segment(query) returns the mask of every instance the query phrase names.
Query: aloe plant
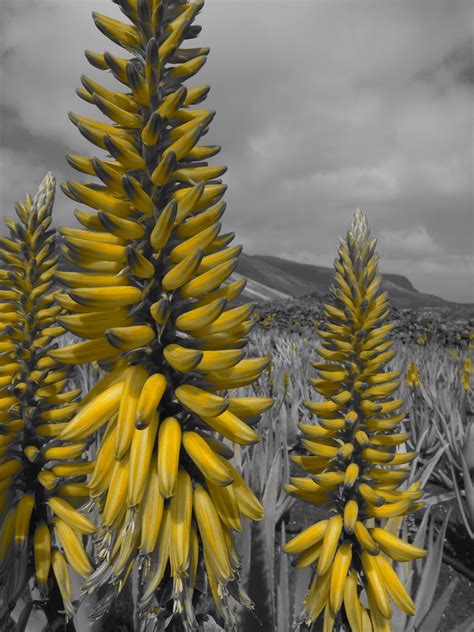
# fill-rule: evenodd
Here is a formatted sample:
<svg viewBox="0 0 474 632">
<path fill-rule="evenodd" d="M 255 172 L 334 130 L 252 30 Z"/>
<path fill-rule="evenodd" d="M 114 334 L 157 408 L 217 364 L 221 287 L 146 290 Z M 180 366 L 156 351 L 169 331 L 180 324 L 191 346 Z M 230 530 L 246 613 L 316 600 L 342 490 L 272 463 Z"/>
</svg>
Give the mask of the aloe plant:
<svg viewBox="0 0 474 632">
<path fill-rule="evenodd" d="M 10 236 L 0 238 L 0 258 L 3 267 L 0 273 L 0 422 L 0 625 L 2 629 L 33 577 L 42 597 L 37 603 L 44 611 L 53 630 L 59 625 L 64 628 L 73 629 L 66 621 L 74 615 L 71 592 L 69 563 L 79 574 L 88 575 L 92 567 L 84 547 L 83 536 L 95 532 L 94 523 L 76 508 L 89 498 L 84 480 L 92 465 L 83 459 L 87 443 L 81 442 L 60 445 L 57 438 L 77 410 L 78 390 L 68 390 L 68 369 L 48 354 L 64 330 L 56 321 L 62 307 L 55 304 L 53 282 L 58 259 L 55 250 L 55 231 L 52 226 L 52 212 L 55 189 L 55 179 L 50 172 L 42 182 L 34 200 L 28 195 L 24 203 L 16 206 L 18 220 L 5 219 Z M 29 597 L 18 622 L 18 630 L 28 620 L 33 601 Z"/>
<path fill-rule="evenodd" d="M 440 366 L 423 367 L 426 375 L 414 386 L 410 386 L 407 398 L 411 435 L 410 440 L 418 454 L 413 466 L 411 476 L 426 481 L 430 479 L 452 491 L 457 501 L 462 522 L 470 538 L 474 538 L 474 453 L 473 446 L 474 426 L 469 414 L 469 392 L 464 389 L 466 369 L 469 364 L 465 359 L 460 372 L 458 362 L 450 359 L 449 370 L 442 371 Z"/>
<path fill-rule="evenodd" d="M 436 535 L 435 527 L 436 521 L 427 509 L 415 535 L 414 542 L 417 546 L 426 548 L 428 552 L 424 559 L 397 564 L 396 570 L 400 580 L 409 592 L 413 594 L 417 610 L 416 616 L 412 618 L 407 617 L 403 612 L 397 612 L 392 623 L 394 632 L 432 632 L 438 629 L 444 614 L 456 589 L 458 578 L 454 578 L 435 601 L 436 591 L 441 572 L 446 532 L 451 513 L 449 510 Z M 402 524 L 399 520 L 389 520 L 385 527 L 397 535 L 407 538 L 406 524 Z M 456 632 L 471 632 L 473 624 L 474 617 L 470 617 L 456 628 Z"/>
<path fill-rule="evenodd" d="M 232 449 L 214 436 L 214 432 L 239 445 L 255 444 L 260 438 L 252 426 L 272 402 L 269 397 L 227 397 L 225 391 L 255 382 L 270 359 L 245 357 L 246 338 L 253 325 L 251 305 L 233 305 L 245 286 L 243 279 L 228 283 L 242 247 L 229 245 L 235 235 L 221 232 L 225 167 L 209 165 L 208 160 L 219 152 L 219 146 L 198 144 L 214 117 L 214 111 L 193 107 L 205 100 L 209 86 L 185 87 L 184 82 L 195 75 L 206 61 L 209 49 L 185 47 L 185 42 L 196 37 L 202 28 L 193 23 L 204 2 L 179 0 L 117 0 L 127 23 L 94 12 L 93 19 L 100 32 L 131 54 L 128 58 L 86 51 L 87 60 L 96 68 L 110 72 L 125 90 L 112 90 L 85 76 L 77 94 L 111 120 L 109 124 L 73 114 L 69 116 L 83 136 L 110 155 L 95 158 L 68 156 L 71 166 L 100 182 L 68 182 L 62 189 L 70 198 L 91 208 L 75 211 L 83 229 L 62 228 L 64 252 L 76 270 L 56 275 L 69 289 L 57 299 L 67 313 L 59 319 L 64 327 L 84 340 L 54 352 L 56 359 L 71 365 L 96 361 L 107 373 L 82 402 L 81 409 L 61 435 L 64 440 L 84 441 L 101 433 L 95 468 L 87 483 L 99 512 L 96 569 L 85 582 L 85 591 L 104 590 L 95 616 L 102 616 L 123 587 L 138 557 L 142 573 L 138 609 L 143 621 L 179 614 L 186 629 L 195 629 L 196 577 L 204 571 L 215 602 L 228 627 L 234 626 L 228 602 L 229 591 L 237 597 L 240 561 L 234 546 L 234 532 L 241 530 L 241 516 L 260 521 L 264 508 L 230 461 Z"/>
<path fill-rule="evenodd" d="M 292 591 L 289 585 L 290 569 L 286 557 L 282 555 L 282 547 L 286 544 L 285 524 L 284 519 L 296 501 L 283 492 L 283 483 L 288 481 L 290 474 L 290 459 L 287 441 L 289 426 L 283 399 L 277 398 L 278 405 L 263 416 L 261 423 L 262 441 L 248 450 L 245 454 L 238 453 L 235 457 L 251 487 L 261 497 L 265 513 L 264 521 L 245 525 L 238 537 L 239 547 L 243 551 L 242 583 L 254 600 L 254 608 L 249 611 L 240 611 L 240 629 L 249 631 L 266 629 L 284 632 L 289 629 L 292 613 L 301 607 L 306 589 L 304 581 L 298 580 Z"/>
<path fill-rule="evenodd" d="M 403 400 L 391 397 L 399 388 L 399 373 L 385 370 L 386 365 L 395 355 L 389 335 L 394 325 L 385 321 L 388 315 L 387 295 L 379 291 L 378 259 L 366 217 L 358 210 L 350 225 L 346 238 L 340 243 L 332 292 L 335 304 L 325 304 L 326 323 L 320 333 L 321 345 L 318 350 L 321 360 L 314 363 L 319 375 L 310 382 L 323 401 L 309 401 L 304 404 L 317 416 L 317 424 L 299 424 L 304 435 L 303 444 L 309 454 L 294 459 L 309 475 L 305 477 L 292 477 L 286 488 L 289 493 L 307 502 L 328 507 L 329 517 L 310 526 L 287 544 L 284 550 L 298 555 L 296 566 L 304 568 L 315 564 L 315 573 L 300 619 L 310 625 L 323 613 L 325 630 L 331 630 L 342 615 L 352 630 L 389 628 L 393 612 L 391 601 L 406 614 L 415 615 L 415 605 L 393 570 L 391 560 L 411 560 L 425 555 L 426 551 L 391 534 L 383 525 L 385 518 L 406 516 L 424 506 L 419 501 L 422 494 L 414 484 L 408 489 L 399 488 L 411 472 L 407 466 L 417 453 L 399 450 L 410 435 L 396 430 L 404 418 Z"/>
</svg>

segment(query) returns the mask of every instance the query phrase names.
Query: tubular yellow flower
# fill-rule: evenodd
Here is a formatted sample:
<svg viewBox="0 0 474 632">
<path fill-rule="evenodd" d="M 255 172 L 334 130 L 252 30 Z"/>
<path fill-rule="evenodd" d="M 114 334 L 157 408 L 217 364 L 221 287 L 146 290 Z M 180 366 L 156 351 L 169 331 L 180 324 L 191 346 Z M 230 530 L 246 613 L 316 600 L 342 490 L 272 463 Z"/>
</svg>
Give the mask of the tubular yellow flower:
<svg viewBox="0 0 474 632">
<path fill-rule="evenodd" d="M 36 527 L 34 534 L 34 553 L 36 580 L 39 588 L 42 593 L 46 592 L 47 588 L 47 584 L 51 563 L 51 537 L 49 527 L 44 523 L 39 523 Z"/>
<path fill-rule="evenodd" d="M 16 206 L 17 220 L 5 219 L 10 237 L 0 237 L 0 260 L 3 266 L 0 281 L 0 311 L 2 318 L 0 349 L 1 384 L 0 399 L 0 602 L 4 606 L 3 614 L 7 616 L 33 576 L 41 592 L 47 617 L 57 622 L 57 606 L 61 601 L 62 587 L 51 572 L 51 540 L 58 540 L 53 506 L 65 512 L 90 535 L 96 528 L 83 514 L 63 499 L 72 489 L 67 479 L 74 476 L 76 487 L 84 484 L 82 469 L 85 462 L 82 457 L 88 444 L 80 442 L 59 444 L 58 434 L 65 430 L 78 408 L 77 398 L 80 391 L 66 391 L 69 374 L 63 363 L 48 356 L 48 352 L 56 346 L 55 341 L 64 331 L 57 319 L 63 309 L 55 303 L 54 278 L 57 262 L 55 251 L 55 232 L 52 228 L 52 212 L 55 190 L 55 177 L 50 173 L 44 178 L 34 199 L 28 195 L 23 203 Z M 64 602 L 64 609 L 70 617 L 74 610 L 72 604 Z M 62 464 L 70 470 L 62 473 L 51 471 Z M 73 555 L 67 558 L 73 565 L 76 561 Z"/>
<path fill-rule="evenodd" d="M 313 363 L 319 375 L 310 382 L 324 400 L 305 404 L 317 417 L 317 425 L 299 424 L 304 437 L 303 444 L 311 455 L 293 458 L 310 476 L 292 478 L 287 490 L 298 498 L 319 504 L 331 503 L 332 516 L 309 527 L 285 545 L 286 552 L 300 554 L 295 566 L 316 565 L 316 575 L 305 602 L 301 620 L 311 624 L 322 614 L 324 618 L 324 629 L 331 630 L 337 614 L 342 607 L 353 631 L 365 629 L 364 617 L 371 617 L 367 629 L 389 629 L 392 612 L 391 601 L 409 615 L 414 614 L 414 605 L 394 571 L 390 560 L 405 561 L 423 556 L 426 552 L 393 535 L 383 527 L 385 518 L 405 515 L 418 509 L 421 492 L 414 490 L 399 490 L 409 471 L 399 466 L 410 462 L 416 454 L 396 451 L 408 437 L 407 433 L 396 432 L 396 427 L 403 419 L 403 400 L 391 398 L 399 386 L 398 373 L 385 371 L 385 366 L 394 355 L 389 337 L 392 325 L 385 322 L 388 312 L 387 296 L 379 291 L 380 277 L 377 271 L 375 244 L 364 215 L 357 210 L 345 240 L 340 243 L 334 283 L 331 289 L 334 305 L 325 305 L 326 327 L 321 333 L 320 361 Z M 410 366 L 407 378 L 412 386 L 420 385 L 415 363 Z M 367 614 L 358 598 L 364 589 L 370 608 Z"/>
<path fill-rule="evenodd" d="M 83 340 L 53 353 L 53 357 L 70 364 L 95 361 L 109 373 L 88 395 L 68 426 L 60 431 L 58 440 L 87 441 L 102 429 L 96 463 L 88 485 L 99 512 L 97 546 L 102 565 L 85 581 L 88 592 L 103 587 L 111 598 L 120 591 L 135 559 L 143 555 L 144 597 L 137 606 L 144 618 L 153 607 L 165 608 L 163 585 L 173 579 L 171 613 L 180 613 L 189 623 L 194 617 L 191 599 L 195 576 L 188 567 L 203 560 L 224 618 L 231 619 L 225 584 L 237 578 L 238 563 L 233 552 L 233 531 L 241 528 L 240 516 L 262 519 L 262 507 L 243 481 L 227 466 L 227 453 L 212 435 L 216 432 L 244 446 L 260 440 L 250 422 L 272 404 L 267 398 L 241 398 L 218 394 L 256 381 L 268 363 L 268 358 L 245 358 L 246 338 L 253 324 L 252 306 L 233 303 L 245 287 L 245 280 L 227 282 L 235 268 L 241 247 L 229 245 L 234 235 L 222 234 L 220 220 L 226 206 L 221 200 L 227 188 L 220 179 L 226 167 L 208 165 L 208 159 L 219 153 L 219 146 L 200 144 L 214 116 L 214 111 L 195 107 L 206 98 L 208 86 L 188 88 L 183 84 L 205 64 L 209 49 L 187 47 L 185 43 L 201 31 L 193 22 L 203 6 L 202 0 L 167 2 L 156 0 L 116 0 L 126 18 L 124 22 L 93 13 L 94 23 L 104 35 L 130 53 L 129 58 L 86 51 L 87 58 L 94 67 L 111 73 L 125 88 L 113 90 L 83 76 L 79 96 L 111 120 L 109 124 L 71 113 L 70 119 L 85 138 L 110 155 L 97 157 L 69 156 L 68 161 L 78 171 L 98 178 L 98 182 L 68 182 L 62 187 L 66 196 L 91 208 L 76 213 L 81 229 L 62 228 L 65 255 L 78 269 L 57 274 L 67 290 L 57 298 L 64 310 L 60 324 Z M 194 533 L 196 513 L 200 511 L 197 554 L 192 552 L 189 533 Z M 212 504 L 212 525 L 201 508 Z M 216 544 L 211 541 L 214 530 L 223 534 Z"/>
</svg>

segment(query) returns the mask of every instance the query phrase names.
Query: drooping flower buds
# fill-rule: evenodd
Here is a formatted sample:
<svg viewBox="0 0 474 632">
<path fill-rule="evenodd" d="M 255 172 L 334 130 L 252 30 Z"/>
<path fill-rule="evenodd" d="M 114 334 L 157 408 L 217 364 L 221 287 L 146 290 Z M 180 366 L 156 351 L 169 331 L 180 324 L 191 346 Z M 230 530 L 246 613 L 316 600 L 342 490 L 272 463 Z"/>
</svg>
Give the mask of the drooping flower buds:
<svg viewBox="0 0 474 632">
<path fill-rule="evenodd" d="M 309 527 L 286 545 L 286 552 L 297 554 L 296 567 L 315 565 L 315 575 L 305 602 L 301 619 L 310 624 L 324 613 L 324 630 L 331 630 L 342 607 L 353 631 L 371 629 L 370 620 L 374 630 L 385 629 L 392 615 L 392 602 L 408 614 L 414 614 L 414 605 L 388 560 L 404 561 L 423 556 L 426 552 L 397 537 L 384 527 L 386 519 L 399 518 L 420 508 L 421 492 L 413 486 L 407 490 L 398 489 L 409 475 L 409 465 L 416 453 L 397 450 L 409 438 L 407 433 L 395 431 L 404 418 L 403 401 L 392 397 L 399 385 L 397 372 L 386 371 L 385 367 L 395 354 L 389 336 L 393 325 L 386 322 L 388 311 L 387 296 L 379 290 L 381 278 L 377 270 L 375 239 L 371 236 L 365 216 L 357 210 L 345 240 L 340 243 L 332 292 L 334 302 L 325 306 L 326 325 L 321 332 L 320 361 L 313 363 L 319 377 L 310 381 L 323 401 L 306 402 L 306 406 L 317 418 L 317 424 L 299 424 L 304 436 L 303 444 L 309 454 L 293 458 L 310 476 L 294 477 L 286 487 L 289 493 L 310 503 L 329 507 L 329 518 Z M 364 592 L 369 606 L 367 611 L 360 596 Z"/>
<path fill-rule="evenodd" d="M 229 584 L 236 581 L 239 564 L 234 548 L 233 531 L 240 528 L 240 516 L 261 520 L 264 509 L 228 461 L 228 447 L 214 438 L 214 432 L 239 445 L 255 444 L 260 438 L 250 422 L 272 404 L 270 398 L 232 398 L 217 393 L 254 383 L 268 363 L 268 358 L 245 358 L 247 336 L 252 327 L 252 305 L 234 305 L 246 282 L 230 279 L 242 247 L 229 245 L 235 235 L 221 232 L 222 198 L 226 189 L 220 178 L 226 169 L 208 162 L 221 148 L 201 143 L 215 112 L 197 107 L 206 97 L 209 86 L 185 87 L 184 82 L 195 75 L 206 61 L 209 50 L 184 45 L 201 31 L 193 22 L 203 5 L 203 1 L 116 0 L 128 20 L 127 24 L 94 12 L 94 22 L 103 34 L 130 53 L 128 57 L 86 52 L 92 66 L 111 73 L 123 86 L 122 91 L 113 91 L 84 76 L 78 95 L 108 117 L 110 124 L 72 114 L 71 119 L 81 134 L 109 155 L 98 157 L 69 156 L 70 165 L 100 182 L 68 182 L 62 189 L 72 199 L 91 208 L 75 212 L 84 229 L 62 229 L 66 255 L 78 270 L 57 275 L 69 290 L 57 299 L 68 313 L 60 318 L 61 325 L 84 340 L 53 353 L 62 363 L 98 362 L 109 373 L 89 394 L 61 438 L 81 442 L 101 432 L 96 465 L 87 485 L 99 508 L 98 556 L 103 561 L 86 582 L 85 590 L 107 587 L 110 598 L 121 589 L 137 557 L 144 557 L 141 576 L 145 586 L 137 608 L 144 617 L 157 606 L 181 615 L 189 630 L 196 626 L 192 598 L 197 570 L 204 563 L 214 600 L 230 626 L 232 615 L 226 604 Z M 171 577 L 172 590 L 163 590 Z"/>
<path fill-rule="evenodd" d="M 5 219 L 11 236 L 0 238 L 0 258 L 2 262 L 0 300 L 0 489 L 0 602 L 3 608 L 13 608 L 25 589 L 33 569 L 37 585 L 46 602 L 50 587 L 56 582 L 63 598 L 64 609 L 67 617 L 74 616 L 67 561 L 80 575 L 87 576 L 93 568 L 84 548 L 83 535 L 94 533 L 95 525 L 77 509 L 90 496 L 84 478 L 93 466 L 82 458 L 88 443 L 75 441 L 59 444 L 57 437 L 66 427 L 78 408 L 78 390 L 68 390 L 68 368 L 48 355 L 57 339 L 65 330 L 56 323 L 62 308 L 55 303 L 53 282 L 58 259 L 55 250 L 55 231 L 52 227 L 52 212 L 55 190 L 55 178 L 50 172 L 42 182 L 34 200 L 28 195 L 24 203 L 16 206 L 18 220 Z M 34 568 L 28 561 L 33 558 Z"/>
</svg>

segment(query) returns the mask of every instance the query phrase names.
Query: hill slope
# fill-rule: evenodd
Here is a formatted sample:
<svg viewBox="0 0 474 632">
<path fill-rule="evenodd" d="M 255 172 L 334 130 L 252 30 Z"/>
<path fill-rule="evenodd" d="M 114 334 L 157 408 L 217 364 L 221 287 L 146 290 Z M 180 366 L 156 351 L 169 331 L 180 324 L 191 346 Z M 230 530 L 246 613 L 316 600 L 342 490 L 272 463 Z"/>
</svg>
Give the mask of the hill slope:
<svg viewBox="0 0 474 632">
<path fill-rule="evenodd" d="M 327 294 L 335 272 L 332 268 L 300 263 L 271 256 L 259 255 L 249 255 L 241 253 L 236 271 L 232 276 L 232 281 L 244 276 L 248 281 L 242 299 L 258 303 L 261 302 L 276 301 L 313 295 L 316 301 Z M 473 305 L 461 305 L 449 302 L 436 296 L 417 291 L 406 277 L 394 274 L 383 274 L 382 288 L 388 292 L 392 305 L 398 308 L 438 307 L 442 308 L 459 307 L 463 312 L 466 308 L 473 312 Z M 76 268 L 64 258 L 64 254 L 59 250 L 60 264 L 60 270 L 72 270 Z"/>
<path fill-rule="evenodd" d="M 312 294 L 317 298 L 324 296 L 328 292 L 334 273 L 333 268 L 299 263 L 271 256 L 241 254 L 236 272 L 254 283 L 249 285 L 248 299 L 259 300 L 259 291 L 261 301 L 271 300 L 269 294 L 275 290 L 287 296 L 297 298 Z M 394 274 L 383 274 L 382 289 L 388 291 L 391 303 L 398 308 L 435 307 L 447 307 L 451 305 L 448 301 L 436 296 L 419 292 L 406 277 Z"/>
</svg>

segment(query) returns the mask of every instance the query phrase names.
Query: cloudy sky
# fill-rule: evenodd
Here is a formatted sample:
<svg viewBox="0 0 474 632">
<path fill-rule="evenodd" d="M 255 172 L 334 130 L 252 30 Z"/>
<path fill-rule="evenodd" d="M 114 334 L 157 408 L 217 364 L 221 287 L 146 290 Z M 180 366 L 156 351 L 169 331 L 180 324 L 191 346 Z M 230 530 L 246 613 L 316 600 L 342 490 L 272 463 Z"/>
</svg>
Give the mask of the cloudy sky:
<svg viewBox="0 0 474 632">
<path fill-rule="evenodd" d="M 474 301 L 473 276 L 473 118 L 474 61 L 472 43 L 473 5 L 470 0 L 208 0 L 198 22 L 204 27 L 198 43 L 212 48 L 209 60 L 193 84 L 208 82 L 212 87 L 207 104 L 218 111 L 207 140 L 223 145 L 219 161 L 230 168 L 224 178 L 229 187 L 224 229 L 236 231 L 247 253 L 269 254 L 322 265 L 332 264 L 338 240 L 356 207 L 363 208 L 378 239 L 383 270 L 407 275 L 417 288 L 456 301 Z M 119 9 L 108 0 L 0 0 L 0 193 L 2 214 L 9 214 L 26 191 L 33 192 L 48 168 L 54 171 L 59 182 L 75 176 L 64 160 L 64 153 L 89 153 L 91 148 L 66 117 L 69 110 L 92 116 L 90 107 L 73 94 L 82 72 L 102 81 L 105 75 L 87 65 L 82 50 L 118 50 L 95 29 L 90 14 L 93 9 L 119 18 Z M 56 224 L 73 224 L 72 204 L 60 191 L 56 205 Z"/>
</svg>

